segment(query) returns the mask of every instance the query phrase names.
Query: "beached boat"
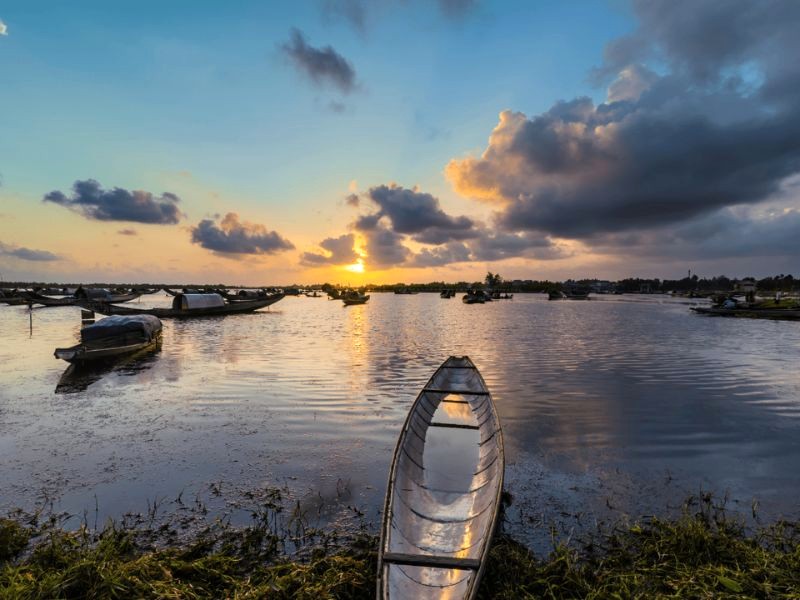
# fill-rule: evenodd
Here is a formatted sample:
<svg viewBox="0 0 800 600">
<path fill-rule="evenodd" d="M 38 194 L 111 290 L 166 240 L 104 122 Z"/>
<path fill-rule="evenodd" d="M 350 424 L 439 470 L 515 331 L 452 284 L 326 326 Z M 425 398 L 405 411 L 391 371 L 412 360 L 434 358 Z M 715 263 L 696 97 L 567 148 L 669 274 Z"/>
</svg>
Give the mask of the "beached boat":
<svg viewBox="0 0 800 600">
<path fill-rule="evenodd" d="M 138 314 L 151 315 L 161 318 L 186 318 L 229 315 L 253 312 L 276 303 L 285 296 L 281 293 L 277 293 L 261 299 L 228 303 L 218 294 L 177 294 L 173 299 L 172 308 L 135 308 L 104 303 L 85 303 L 80 306 L 108 315 L 134 315 Z"/>
<path fill-rule="evenodd" d="M 54 353 L 55 357 L 71 363 L 84 363 L 114 359 L 120 356 L 142 351 L 156 346 L 161 339 L 162 325 L 159 319 L 150 315 L 137 315 L 133 316 L 111 316 L 81 329 L 81 343 L 68 348 L 57 348 Z"/>
<path fill-rule="evenodd" d="M 449 357 L 429 380 L 413 404 L 399 437 L 392 462 L 384 510 L 378 558 L 377 597 L 384 600 L 407 599 L 471 599 L 475 597 L 498 519 L 504 476 L 504 452 L 502 432 L 492 399 L 483 379 L 471 360 L 466 357 Z"/>
<path fill-rule="evenodd" d="M 743 307 L 729 308 L 712 306 L 710 307 L 690 307 L 695 313 L 712 316 L 771 319 L 778 320 L 800 320 L 800 309 L 776 308 L 772 309 L 766 308 L 747 308 Z"/>
<path fill-rule="evenodd" d="M 370 295 L 367 295 L 356 292 L 350 292 L 348 293 L 342 294 L 341 298 L 345 306 L 364 304 L 370 299 Z"/>
</svg>

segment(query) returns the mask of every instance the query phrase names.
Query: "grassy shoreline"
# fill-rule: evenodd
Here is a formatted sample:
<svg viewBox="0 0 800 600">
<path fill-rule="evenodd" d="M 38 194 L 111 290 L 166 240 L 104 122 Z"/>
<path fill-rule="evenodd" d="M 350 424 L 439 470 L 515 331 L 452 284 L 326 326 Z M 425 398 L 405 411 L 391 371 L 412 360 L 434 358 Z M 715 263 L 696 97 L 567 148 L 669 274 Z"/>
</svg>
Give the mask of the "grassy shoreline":
<svg viewBox="0 0 800 600">
<path fill-rule="evenodd" d="M 110 522 L 97 531 L 84 525 L 73 531 L 66 530 L 60 518 L 18 514 L 0 520 L 0 599 L 178 598 L 182 599 L 235 598 L 361 599 L 374 597 L 377 539 L 366 530 L 342 536 L 317 531 L 280 529 L 275 519 L 276 505 L 254 515 L 251 526 L 237 527 L 218 522 L 184 540 L 177 539 L 169 526 Z M 632 524 L 598 531 L 579 543 L 555 543 L 549 555 L 540 557 L 502 532 L 495 537 L 478 597 L 485 598 L 800 598 L 800 523 L 780 522 L 750 531 L 739 521 L 706 499 L 687 504 L 681 516 L 674 519 L 651 518 Z M 287 540 L 299 551 L 288 554 Z"/>
</svg>

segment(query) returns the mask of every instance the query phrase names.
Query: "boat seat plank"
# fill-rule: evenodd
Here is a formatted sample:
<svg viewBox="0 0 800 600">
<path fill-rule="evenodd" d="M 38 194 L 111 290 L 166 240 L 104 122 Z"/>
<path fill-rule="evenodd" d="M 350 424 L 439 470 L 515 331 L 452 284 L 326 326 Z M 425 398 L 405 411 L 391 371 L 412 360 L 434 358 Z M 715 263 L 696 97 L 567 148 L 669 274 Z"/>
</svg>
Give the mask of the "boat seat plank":
<svg viewBox="0 0 800 600">
<path fill-rule="evenodd" d="M 423 566 L 441 568 L 448 568 L 476 570 L 480 567 L 480 559 L 460 558 L 442 556 L 422 555 L 388 552 L 383 554 L 383 562 L 416 566 Z"/>
<path fill-rule="evenodd" d="M 477 430 L 481 427 L 474 425 L 463 424 L 457 423 L 451 423 L 431 422 L 429 427 L 442 427 L 451 428 L 466 429 Z"/>
<path fill-rule="evenodd" d="M 459 395 L 480 396 L 488 396 L 490 392 L 483 390 L 467 390 L 463 389 L 459 390 L 453 390 L 430 388 L 424 388 L 422 391 L 426 393 L 447 394 Z"/>
</svg>

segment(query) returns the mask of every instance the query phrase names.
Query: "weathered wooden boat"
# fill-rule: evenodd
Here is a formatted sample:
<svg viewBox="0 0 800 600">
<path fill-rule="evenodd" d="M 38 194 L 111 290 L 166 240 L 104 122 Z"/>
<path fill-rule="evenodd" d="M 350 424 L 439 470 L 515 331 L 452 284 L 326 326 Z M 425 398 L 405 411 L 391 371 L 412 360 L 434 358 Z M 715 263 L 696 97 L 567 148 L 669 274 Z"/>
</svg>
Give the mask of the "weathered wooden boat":
<svg viewBox="0 0 800 600">
<path fill-rule="evenodd" d="M 377 597 L 383 600 L 416 599 L 471 599 L 475 597 L 498 520 L 504 476 L 504 447 L 500 423 L 490 394 L 481 375 L 468 357 L 451 356 L 436 371 L 414 402 L 399 437 L 392 462 L 384 510 L 378 558 Z"/>
<path fill-rule="evenodd" d="M 73 296 L 66 296 L 58 298 L 43 295 L 36 292 L 28 292 L 27 297 L 31 305 L 54 306 L 72 306 L 76 304 L 77 298 Z"/>
<path fill-rule="evenodd" d="M 261 299 L 231 303 L 226 303 L 219 294 L 181 294 L 174 296 L 172 308 L 136 308 L 103 303 L 81 303 L 82 307 L 107 315 L 134 315 L 138 314 L 151 315 L 161 318 L 188 318 L 240 314 L 253 312 L 276 303 L 285 296 L 281 293 L 272 295 Z"/>
<path fill-rule="evenodd" d="M 440 298 L 447 299 L 449 299 L 455 296 L 455 291 L 453 290 L 449 290 L 445 289 L 440 292 Z"/>
<path fill-rule="evenodd" d="M 341 298 L 345 306 L 364 304 L 370 299 L 370 295 L 361 294 L 357 292 L 342 294 Z"/>
<path fill-rule="evenodd" d="M 74 296 L 78 302 L 90 301 L 94 303 L 125 303 L 139 298 L 142 294 L 137 291 L 133 291 L 122 293 L 116 293 L 104 288 L 85 288 L 81 285 L 75 292 Z"/>
<path fill-rule="evenodd" d="M 796 309 L 778 308 L 774 309 L 760 308 L 729 308 L 710 306 L 712 307 L 689 307 L 696 313 L 711 316 L 736 317 L 743 318 L 754 318 L 778 320 L 800 320 L 800 309 Z"/>
<path fill-rule="evenodd" d="M 71 363 L 84 363 L 111 360 L 121 356 L 149 349 L 160 343 L 162 328 L 161 320 L 151 315 L 135 315 L 133 316 L 110 316 L 81 329 L 81 343 L 68 348 L 57 348 L 54 353 L 55 357 Z"/>
<path fill-rule="evenodd" d="M 551 290 L 553 291 L 548 292 L 548 300 L 552 301 L 566 299 L 566 294 L 560 291 L 555 290 Z"/>
</svg>

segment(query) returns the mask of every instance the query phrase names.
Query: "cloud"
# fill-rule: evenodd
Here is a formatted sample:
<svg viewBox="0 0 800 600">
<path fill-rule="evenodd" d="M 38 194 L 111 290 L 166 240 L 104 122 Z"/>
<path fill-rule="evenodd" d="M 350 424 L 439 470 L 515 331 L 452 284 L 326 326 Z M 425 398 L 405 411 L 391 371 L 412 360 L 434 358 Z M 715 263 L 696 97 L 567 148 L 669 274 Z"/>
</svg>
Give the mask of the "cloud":
<svg viewBox="0 0 800 600">
<path fill-rule="evenodd" d="M 402 265 L 411 257 L 412 253 L 403 243 L 405 237 L 382 225 L 378 225 L 373 228 L 362 233 L 365 239 L 365 248 L 367 255 L 366 261 L 368 265 L 379 268 L 389 268 Z"/>
<path fill-rule="evenodd" d="M 588 97 L 559 102 L 543 113 L 530 117 L 515 111 L 503 111 L 482 156 L 451 160 L 445 174 L 459 194 L 488 202 L 495 208 L 497 225 L 507 232 L 529 232 L 596 243 L 599 238 L 662 228 L 673 228 L 711 216 L 734 206 L 754 206 L 774 198 L 784 180 L 800 170 L 800 63 L 785 58 L 800 54 L 800 3 L 774 0 L 762 3 L 720 0 L 676 6 L 672 0 L 645 0 L 633 3 L 640 22 L 636 31 L 607 45 L 604 64 L 593 74 L 597 80 L 610 79 L 607 101 L 596 105 Z"/>
<path fill-rule="evenodd" d="M 137 231 L 133 229 L 123 229 L 116 232 L 120 235 L 129 236 L 134 236 L 138 235 Z"/>
<path fill-rule="evenodd" d="M 438 199 L 430 194 L 392 184 L 372 187 L 365 196 L 380 209 L 375 213 L 363 216 L 357 222 L 357 229 L 366 230 L 376 227 L 381 219 L 386 218 L 391 222 L 391 229 L 397 233 L 414 235 L 414 239 L 422 243 L 441 244 L 451 240 L 461 240 L 476 236 L 475 223 L 469 218 L 465 216 L 452 217 L 442 210 Z"/>
<path fill-rule="evenodd" d="M 68 196 L 60 191 L 53 191 L 43 197 L 43 202 L 51 202 L 68 208 L 89 219 L 105 221 L 126 221 L 150 224 L 177 224 L 183 216 L 178 207 L 179 197 L 167 191 L 158 197 L 149 192 L 136 190 L 130 191 L 117 187 L 105 191 L 95 179 L 75 181 L 72 190 L 72 195 Z"/>
<path fill-rule="evenodd" d="M 274 231 L 268 231 L 265 226 L 239 220 L 238 214 L 230 212 L 225 215 L 218 225 L 214 220 L 208 219 L 201 220 L 197 226 L 191 228 L 191 241 L 230 259 L 232 255 L 253 255 L 274 254 L 278 252 L 294 249 L 294 245 Z"/>
<path fill-rule="evenodd" d="M 8 30 L 6 25 L 1 19 L 0 22 L 0 36 L 7 36 L 8 34 Z"/>
<path fill-rule="evenodd" d="M 282 45 L 281 49 L 292 61 L 295 67 L 306 75 L 317 85 L 331 84 L 346 94 L 352 92 L 356 87 L 356 74 L 351 64 L 330 46 L 322 48 L 316 48 L 307 44 L 303 33 L 297 29 L 292 29 L 290 36 L 290 41 Z"/>
<path fill-rule="evenodd" d="M 48 262 L 61 260 L 60 256 L 45 250 L 37 250 L 24 247 L 9 245 L 0 242 L 0 256 L 6 256 L 28 261 L 41 262 Z"/>
<path fill-rule="evenodd" d="M 363 0 L 326 0 L 323 4 L 323 13 L 326 18 L 333 19 L 340 18 L 348 22 L 351 26 L 362 34 L 366 32 L 367 9 Z"/>
<path fill-rule="evenodd" d="M 453 263 L 471 261 L 471 251 L 469 247 L 462 242 L 454 241 L 444 245 L 431 248 L 423 248 L 416 254 L 412 258 L 409 262 L 408 266 L 422 268 L 444 266 Z"/>
<path fill-rule="evenodd" d="M 353 207 L 358 207 L 360 204 L 360 199 L 358 195 L 354 193 L 350 193 L 345 199 L 346 204 Z"/>
<path fill-rule="evenodd" d="M 312 267 L 316 266 L 332 264 L 337 265 L 352 264 L 359 258 L 359 254 L 354 250 L 355 238 L 354 234 L 350 233 L 334 238 L 328 238 L 319 243 L 319 246 L 328 252 L 328 254 L 305 252 L 301 257 L 301 264 Z"/>
</svg>

